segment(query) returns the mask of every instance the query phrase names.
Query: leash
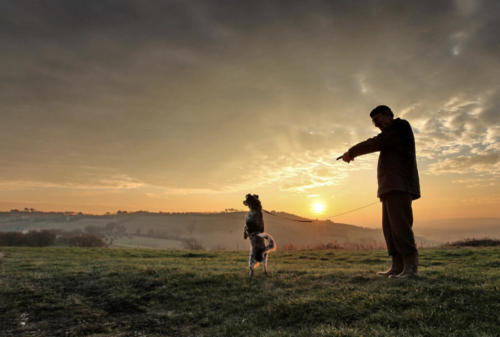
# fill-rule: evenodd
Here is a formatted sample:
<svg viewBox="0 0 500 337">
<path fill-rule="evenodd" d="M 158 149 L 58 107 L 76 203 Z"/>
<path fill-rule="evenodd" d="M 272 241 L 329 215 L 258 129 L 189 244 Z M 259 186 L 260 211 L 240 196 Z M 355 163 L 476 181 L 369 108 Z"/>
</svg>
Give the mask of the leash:
<svg viewBox="0 0 500 337">
<path fill-rule="evenodd" d="M 264 212 L 271 215 L 283 218 L 291 221 L 302 222 L 308 222 L 310 223 L 314 221 L 310 220 L 304 220 L 294 219 L 278 215 L 263 209 Z"/>
<path fill-rule="evenodd" d="M 368 207 L 379 203 L 381 201 L 376 201 L 369 204 L 353 209 L 340 213 L 336 214 L 332 216 L 329 217 L 331 218 L 336 217 L 347 214 L 363 209 Z"/>
<path fill-rule="evenodd" d="M 381 201 L 376 201 L 363 206 L 339 213 L 329 217 L 329 218 L 333 218 L 336 217 L 355 212 L 356 211 L 366 208 L 379 203 Z M 262 209 L 265 213 L 270 214 L 270 215 L 286 219 L 291 221 L 312 223 L 314 221 L 312 220 L 300 220 L 282 216 L 268 211 L 264 209 Z"/>
</svg>

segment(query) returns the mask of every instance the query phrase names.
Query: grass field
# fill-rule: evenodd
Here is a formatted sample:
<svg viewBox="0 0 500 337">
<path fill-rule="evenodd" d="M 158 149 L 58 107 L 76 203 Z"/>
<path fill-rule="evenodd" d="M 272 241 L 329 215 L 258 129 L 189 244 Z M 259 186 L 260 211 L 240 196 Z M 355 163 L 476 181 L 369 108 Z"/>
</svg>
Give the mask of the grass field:
<svg viewBox="0 0 500 337">
<path fill-rule="evenodd" d="M 413 280 L 392 280 L 375 276 L 375 271 L 387 268 L 389 260 L 384 251 L 284 251 L 273 254 L 269 260 L 270 275 L 266 277 L 260 267 L 252 280 L 247 277 L 247 252 L 172 251 L 128 249 L 20 248 L 0 248 L 5 255 L 0 261 L 0 336 L 500 336 L 500 247 L 484 248 L 452 248 L 421 251 L 420 278 Z"/>
</svg>

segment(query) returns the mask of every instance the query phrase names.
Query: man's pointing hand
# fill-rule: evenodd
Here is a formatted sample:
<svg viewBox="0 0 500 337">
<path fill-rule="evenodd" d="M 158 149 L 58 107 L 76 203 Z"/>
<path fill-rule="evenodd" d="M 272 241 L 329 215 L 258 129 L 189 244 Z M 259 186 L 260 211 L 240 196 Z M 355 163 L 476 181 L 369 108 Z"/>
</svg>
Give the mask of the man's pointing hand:
<svg viewBox="0 0 500 337">
<path fill-rule="evenodd" d="M 338 157 L 337 160 L 341 159 L 346 162 L 349 163 L 349 162 L 354 160 L 354 158 L 350 156 L 349 152 L 345 152 L 342 156 Z"/>
</svg>

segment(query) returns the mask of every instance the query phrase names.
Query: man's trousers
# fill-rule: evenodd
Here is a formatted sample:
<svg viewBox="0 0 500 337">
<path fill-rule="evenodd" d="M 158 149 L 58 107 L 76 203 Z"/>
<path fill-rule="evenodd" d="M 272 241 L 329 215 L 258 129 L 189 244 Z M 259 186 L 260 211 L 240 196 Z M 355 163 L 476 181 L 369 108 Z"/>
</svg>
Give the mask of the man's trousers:
<svg viewBox="0 0 500 337">
<path fill-rule="evenodd" d="M 381 197 L 383 212 L 382 223 L 383 227 L 383 231 L 386 242 L 389 255 L 394 256 L 398 254 L 405 256 L 409 255 L 417 251 L 414 236 L 412 229 L 413 222 L 412 203 L 412 198 L 410 194 L 402 192 L 393 192 L 382 196 Z"/>
</svg>

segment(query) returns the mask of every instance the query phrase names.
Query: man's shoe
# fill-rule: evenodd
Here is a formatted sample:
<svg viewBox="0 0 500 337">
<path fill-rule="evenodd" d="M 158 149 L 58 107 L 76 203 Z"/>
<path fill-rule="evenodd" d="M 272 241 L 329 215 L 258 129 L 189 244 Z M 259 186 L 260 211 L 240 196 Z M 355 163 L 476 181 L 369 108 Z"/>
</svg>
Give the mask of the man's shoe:
<svg viewBox="0 0 500 337">
<path fill-rule="evenodd" d="M 402 272 L 398 274 L 395 274 L 389 275 L 389 278 L 399 279 L 412 278 L 417 276 L 418 274 L 418 253 L 417 251 L 409 255 L 403 257 L 404 264 L 404 268 Z"/>
<path fill-rule="evenodd" d="M 377 272 L 376 274 L 380 276 L 387 276 L 396 275 L 402 272 L 404 268 L 402 256 L 398 254 L 396 254 L 391 256 L 392 258 L 392 266 L 386 271 Z"/>
</svg>

